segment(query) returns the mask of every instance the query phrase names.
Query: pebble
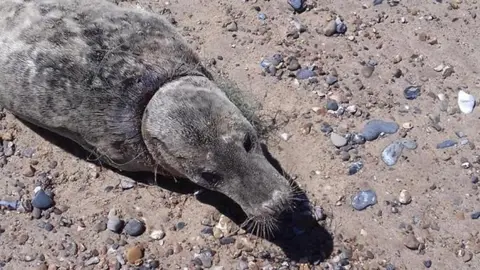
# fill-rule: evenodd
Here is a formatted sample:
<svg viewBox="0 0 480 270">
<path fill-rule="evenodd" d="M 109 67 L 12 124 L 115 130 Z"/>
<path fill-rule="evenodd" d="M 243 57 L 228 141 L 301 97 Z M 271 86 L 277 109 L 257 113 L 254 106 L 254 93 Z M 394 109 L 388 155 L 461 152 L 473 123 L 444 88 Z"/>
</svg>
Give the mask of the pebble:
<svg viewBox="0 0 480 270">
<path fill-rule="evenodd" d="M 400 142 L 396 141 L 387 146 L 382 152 L 381 157 L 385 164 L 389 166 L 391 166 L 395 165 L 401 155 L 403 151 L 404 147 Z"/>
<path fill-rule="evenodd" d="M 361 74 L 366 78 L 370 78 L 371 77 L 373 73 L 375 68 L 373 68 L 375 67 L 370 65 L 367 65 L 363 66 L 361 70 Z"/>
<path fill-rule="evenodd" d="M 101 221 L 97 223 L 94 227 L 94 230 L 98 233 L 99 233 L 106 230 L 107 228 L 107 220 L 101 220 Z"/>
<path fill-rule="evenodd" d="M 432 265 L 432 261 L 428 259 L 428 260 L 423 261 L 423 265 L 427 268 L 430 268 Z"/>
<path fill-rule="evenodd" d="M 39 219 L 41 218 L 42 210 L 38 208 L 34 207 L 32 213 L 32 217 L 33 215 L 34 219 Z"/>
<path fill-rule="evenodd" d="M 154 239 L 155 240 L 160 240 L 164 238 L 165 236 L 166 235 L 164 231 L 160 230 L 155 230 L 150 234 L 150 238 Z"/>
<path fill-rule="evenodd" d="M 406 148 L 410 150 L 413 150 L 417 148 L 418 147 L 417 143 L 413 140 L 409 139 L 401 139 L 397 141 L 399 142 Z"/>
<path fill-rule="evenodd" d="M 178 231 L 182 229 L 186 226 L 186 223 L 184 222 L 178 222 L 175 226 L 176 230 Z"/>
<path fill-rule="evenodd" d="M 324 35 L 327 36 L 331 36 L 335 34 L 337 30 L 336 20 L 332 20 L 330 21 L 329 21 L 323 30 Z"/>
<path fill-rule="evenodd" d="M 144 233 L 146 229 L 145 225 L 142 221 L 135 219 L 130 219 L 126 224 L 124 228 L 125 231 L 128 235 L 133 236 L 139 236 Z"/>
<path fill-rule="evenodd" d="M 298 12 L 300 12 L 304 10 L 305 6 L 304 4 L 305 0 L 288 0 L 288 2 L 293 9 Z"/>
<path fill-rule="evenodd" d="M 457 101 L 460 110 L 462 113 L 467 114 L 471 113 L 473 111 L 475 104 L 475 98 L 471 95 L 461 90 L 458 94 L 458 103 Z"/>
<path fill-rule="evenodd" d="M 348 175 L 353 175 L 359 172 L 363 167 L 364 166 L 362 161 L 356 161 L 349 166 L 348 171 Z"/>
<path fill-rule="evenodd" d="M 420 90 L 422 89 L 418 86 L 408 86 L 408 87 L 404 89 L 404 95 L 406 99 L 411 100 L 416 99 L 420 94 Z"/>
<path fill-rule="evenodd" d="M 436 148 L 438 149 L 442 149 L 451 147 L 456 145 L 457 143 L 456 141 L 450 140 L 446 140 L 442 142 L 437 144 Z"/>
<path fill-rule="evenodd" d="M 308 79 L 312 77 L 316 76 L 315 72 L 308 68 L 300 68 L 296 73 L 296 78 L 300 80 L 303 80 Z"/>
<path fill-rule="evenodd" d="M 287 66 L 287 69 L 291 71 L 299 70 L 300 66 L 298 59 L 294 57 L 292 57 L 289 62 Z"/>
<path fill-rule="evenodd" d="M 33 200 L 32 198 L 32 203 L 33 207 L 38 208 L 44 210 L 48 209 L 54 205 L 54 203 L 51 197 L 47 195 L 43 189 L 39 189 L 34 196 Z"/>
<path fill-rule="evenodd" d="M 327 110 L 337 111 L 339 107 L 337 101 L 336 101 L 332 99 L 328 99 L 327 102 L 326 106 Z"/>
<path fill-rule="evenodd" d="M 354 134 L 352 137 L 352 142 L 356 144 L 364 144 L 366 141 L 365 137 L 359 134 Z"/>
<path fill-rule="evenodd" d="M 324 122 L 325 123 L 322 123 L 320 127 L 320 131 L 326 134 L 328 134 L 332 132 L 333 132 L 333 128 L 329 124 Z"/>
<path fill-rule="evenodd" d="M 211 252 L 207 251 L 199 254 L 195 254 L 194 257 L 196 260 L 197 258 L 201 261 L 201 265 L 205 268 L 209 268 L 212 266 L 213 262 L 213 256 Z"/>
<path fill-rule="evenodd" d="M 338 80 L 338 78 L 336 76 L 328 75 L 325 80 L 328 85 L 332 85 L 336 83 Z"/>
<path fill-rule="evenodd" d="M 410 193 L 407 190 L 403 189 L 400 193 L 398 199 L 401 204 L 408 204 L 412 201 L 412 197 Z"/>
<path fill-rule="evenodd" d="M 471 218 L 474 219 L 479 219 L 480 217 L 480 211 L 476 212 L 475 212 L 471 214 Z"/>
<path fill-rule="evenodd" d="M 414 234 L 411 233 L 407 235 L 404 240 L 404 245 L 408 248 L 413 250 L 417 250 L 419 248 L 420 244 L 420 243 L 414 235 Z"/>
<path fill-rule="evenodd" d="M 228 23 L 226 26 L 227 31 L 234 32 L 238 30 L 238 28 L 237 23 L 233 21 L 233 22 Z"/>
<path fill-rule="evenodd" d="M 227 245 L 235 243 L 236 239 L 235 241 L 235 238 L 231 237 L 225 237 L 221 239 L 220 238 L 219 243 L 222 245 Z"/>
<path fill-rule="evenodd" d="M 368 207 L 377 203 L 377 198 L 376 193 L 372 190 L 365 190 L 357 193 L 352 200 L 352 204 L 353 208 L 360 211 Z"/>
<path fill-rule="evenodd" d="M 442 70 L 442 76 L 444 79 L 450 76 L 454 73 L 454 70 L 452 66 L 447 66 L 449 65 L 445 66 Z"/>
<path fill-rule="evenodd" d="M 342 151 L 341 150 L 340 155 L 342 161 L 346 161 L 350 160 L 350 156 L 351 157 L 349 153 L 346 151 Z"/>
<path fill-rule="evenodd" d="M 131 264 L 135 264 L 136 263 L 143 258 L 143 252 L 141 248 L 137 246 L 133 246 L 135 247 L 128 248 L 126 252 L 126 257 L 127 261 Z"/>
<path fill-rule="evenodd" d="M 85 262 L 85 266 L 88 266 L 97 264 L 101 261 L 100 260 L 99 258 L 95 256 L 96 257 L 93 257 L 89 259 Z"/>
<path fill-rule="evenodd" d="M 341 19 L 337 17 L 335 21 L 336 27 L 336 32 L 340 34 L 344 34 L 347 30 L 347 26 L 346 25 Z"/>
<path fill-rule="evenodd" d="M 397 123 L 393 122 L 389 122 L 381 120 L 377 120 L 375 119 L 367 122 L 363 128 L 361 134 L 367 141 L 371 141 L 374 140 L 383 133 L 387 134 L 391 134 L 395 133 L 399 129 L 399 125 Z"/>
<path fill-rule="evenodd" d="M 136 182 L 130 179 L 124 178 L 122 178 L 121 181 L 120 185 L 123 190 L 127 190 L 133 188 L 135 186 Z"/>
<path fill-rule="evenodd" d="M 334 132 L 333 131 L 330 135 L 331 142 L 337 147 L 342 147 L 346 145 L 348 141 L 347 140 L 346 138 Z"/>
<path fill-rule="evenodd" d="M 107 229 L 113 232 L 117 233 L 121 233 L 123 229 L 124 225 L 124 221 L 115 216 L 112 216 L 108 218 L 107 225 Z"/>
</svg>

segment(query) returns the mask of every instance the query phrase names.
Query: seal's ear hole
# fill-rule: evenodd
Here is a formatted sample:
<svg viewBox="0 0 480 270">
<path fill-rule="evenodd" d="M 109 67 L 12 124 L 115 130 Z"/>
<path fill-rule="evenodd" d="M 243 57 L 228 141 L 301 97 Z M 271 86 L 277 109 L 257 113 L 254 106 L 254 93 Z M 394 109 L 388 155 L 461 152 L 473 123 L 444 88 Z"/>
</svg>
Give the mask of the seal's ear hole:
<svg viewBox="0 0 480 270">
<path fill-rule="evenodd" d="M 214 185 L 217 183 L 221 180 L 221 176 L 217 174 L 210 172 L 202 172 L 201 175 L 202 178 L 209 183 L 209 184 Z"/>
<path fill-rule="evenodd" d="M 243 145 L 245 150 L 248 152 L 250 152 L 252 150 L 253 146 L 252 138 L 251 138 L 250 134 L 247 133 L 245 136 Z"/>
</svg>

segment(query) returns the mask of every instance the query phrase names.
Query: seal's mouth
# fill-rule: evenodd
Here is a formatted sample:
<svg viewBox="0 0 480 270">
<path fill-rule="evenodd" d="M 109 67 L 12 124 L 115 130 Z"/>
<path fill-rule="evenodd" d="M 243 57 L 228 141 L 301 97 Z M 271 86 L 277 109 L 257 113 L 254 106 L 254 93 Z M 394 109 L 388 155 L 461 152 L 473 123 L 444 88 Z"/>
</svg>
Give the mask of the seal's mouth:
<svg viewBox="0 0 480 270">
<path fill-rule="evenodd" d="M 255 235 L 264 238 L 268 238 L 272 236 L 280 229 L 279 226 L 283 218 L 293 213 L 296 207 L 296 203 L 301 200 L 297 196 L 303 193 L 298 188 L 290 184 L 290 188 L 284 191 L 276 190 L 273 192 L 270 199 L 259 206 L 254 208 L 250 207 L 242 207 L 247 215 L 247 219 L 239 226 Z"/>
</svg>

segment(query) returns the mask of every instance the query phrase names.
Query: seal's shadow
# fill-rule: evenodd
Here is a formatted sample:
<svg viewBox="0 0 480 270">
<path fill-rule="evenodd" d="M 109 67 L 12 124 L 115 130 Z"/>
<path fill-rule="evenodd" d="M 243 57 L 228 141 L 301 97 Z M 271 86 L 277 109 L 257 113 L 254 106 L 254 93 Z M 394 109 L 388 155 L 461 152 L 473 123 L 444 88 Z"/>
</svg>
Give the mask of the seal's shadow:
<svg viewBox="0 0 480 270">
<path fill-rule="evenodd" d="M 308 199 L 306 194 L 302 193 L 297 196 L 296 207 L 296 211 L 287 215 L 280 220 L 279 230 L 268 240 L 281 248 L 289 259 L 299 262 L 308 262 L 313 263 L 322 261 L 329 257 L 333 250 L 333 240 L 331 236 L 314 218 L 308 206 Z M 121 172 L 104 164 L 99 164 L 108 168 L 135 181 L 150 185 L 155 184 L 164 189 L 181 194 L 191 194 L 198 190 L 204 191 L 195 197 L 201 202 L 213 206 L 221 213 L 228 217 L 237 224 L 241 224 L 247 217 L 240 207 L 232 200 L 226 196 L 220 193 L 203 189 L 187 179 L 174 179 L 157 176 L 156 184 L 153 180 L 154 178 L 152 173 L 135 173 Z M 47 130 L 17 118 L 21 122 L 40 136 L 50 142 L 67 152 L 81 159 L 98 164 L 97 160 L 91 160 L 91 155 L 76 143 Z M 282 168 L 279 163 L 269 152 L 266 145 L 262 145 L 263 152 L 271 164 L 294 185 L 297 185 Z"/>
</svg>

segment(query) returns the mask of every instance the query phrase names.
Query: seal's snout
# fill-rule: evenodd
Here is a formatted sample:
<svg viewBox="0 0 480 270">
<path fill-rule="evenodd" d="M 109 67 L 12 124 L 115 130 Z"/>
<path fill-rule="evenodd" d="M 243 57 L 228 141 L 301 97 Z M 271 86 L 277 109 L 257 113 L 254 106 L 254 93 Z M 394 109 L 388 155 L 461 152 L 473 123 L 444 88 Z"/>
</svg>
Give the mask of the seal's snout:
<svg viewBox="0 0 480 270">
<path fill-rule="evenodd" d="M 289 192 L 284 192 L 277 190 L 275 190 L 272 194 L 272 195 L 271 199 L 263 203 L 262 202 L 260 214 L 263 215 L 267 215 L 275 217 L 280 216 L 287 208 L 288 210 L 291 203 L 290 200 L 290 196 Z"/>
</svg>

